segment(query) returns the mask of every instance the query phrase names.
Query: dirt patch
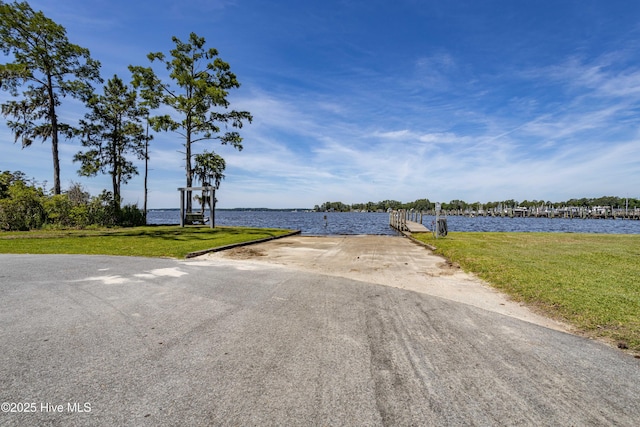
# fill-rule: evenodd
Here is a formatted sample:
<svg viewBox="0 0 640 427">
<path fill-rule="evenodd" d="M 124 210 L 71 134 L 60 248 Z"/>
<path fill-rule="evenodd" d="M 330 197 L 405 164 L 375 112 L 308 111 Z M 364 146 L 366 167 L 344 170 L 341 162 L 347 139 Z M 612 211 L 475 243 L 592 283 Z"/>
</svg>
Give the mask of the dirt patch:
<svg viewBox="0 0 640 427">
<path fill-rule="evenodd" d="M 250 259 L 258 257 L 262 257 L 267 256 L 265 252 L 259 249 L 252 247 L 244 246 L 242 247 L 235 248 L 226 252 L 226 255 L 232 258 L 239 259 Z"/>
<path fill-rule="evenodd" d="M 460 266 L 456 263 L 454 263 L 448 260 L 444 260 L 443 262 L 436 264 L 439 270 L 430 274 L 432 277 L 441 276 L 448 276 L 453 275 L 461 270 Z"/>
</svg>

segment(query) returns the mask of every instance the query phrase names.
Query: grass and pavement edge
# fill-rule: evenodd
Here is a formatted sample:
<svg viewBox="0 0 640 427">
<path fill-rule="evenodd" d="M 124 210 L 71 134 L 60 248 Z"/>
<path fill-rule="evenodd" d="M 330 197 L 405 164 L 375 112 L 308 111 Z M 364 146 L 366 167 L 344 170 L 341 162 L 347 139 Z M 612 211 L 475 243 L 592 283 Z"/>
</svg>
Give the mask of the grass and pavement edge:
<svg viewBox="0 0 640 427">
<path fill-rule="evenodd" d="M 0 253 L 33 254 L 78 254 L 101 255 L 158 257 L 183 258 L 198 253 L 204 253 L 243 244 L 281 237 L 301 232 L 294 230 L 267 228 L 233 227 L 220 226 L 212 229 L 208 227 L 145 226 L 141 227 L 104 229 L 65 230 L 38 230 L 26 232 L 0 232 Z"/>
<path fill-rule="evenodd" d="M 411 237 L 433 248 L 434 252 L 461 266 L 466 271 L 472 273 L 508 295 L 514 300 L 526 304 L 542 314 L 569 324 L 588 337 L 602 339 L 620 348 L 633 350 L 636 354 L 640 354 L 640 260 L 640 235 L 627 235 L 560 233 L 452 232 L 445 238 L 436 239 L 430 234 L 415 234 Z"/>
</svg>

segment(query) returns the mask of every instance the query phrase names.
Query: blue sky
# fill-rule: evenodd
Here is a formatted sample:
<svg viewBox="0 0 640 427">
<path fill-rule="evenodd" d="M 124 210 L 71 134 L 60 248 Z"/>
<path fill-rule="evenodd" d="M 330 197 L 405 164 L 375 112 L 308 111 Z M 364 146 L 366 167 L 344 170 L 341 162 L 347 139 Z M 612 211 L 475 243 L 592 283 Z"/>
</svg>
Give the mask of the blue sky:
<svg viewBox="0 0 640 427">
<path fill-rule="evenodd" d="M 70 41 L 90 49 L 92 57 L 101 61 L 104 80 L 116 74 L 129 82 L 128 64 L 148 66 L 147 53 L 154 51 L 170 52 L 172 35 L 186 41 L 191 31 L 205 38 L 231 66 L 242 86 L 230 95 L 231 107 L 252 112 L 255 121 L 242 129 L 245 150 L 239 152 L 215 143 L 197 143 L 195 150 L 213 149 L 227 159 L 226 177 L 218 193 L 218 207 L 311 207 L 329 200 L 353 203 L 391 199 L 406 202 L 425 197 L 433 201 L 561 200 L 608 195 L 640 198 L 640 2 L 617 0 L 487 1 L 393 0 L 260 1 L 256 0 L 100 0 L 67 0 L 60 2 L 33 0 L 29 4 L 66 28 Z M 185 185 L 181 141 L 172 133 L 156 134 L 151 146 L 149 203 L 152 208 L 179 206 L 177 187 Z M 37 143 L 22 151 L 0 118 L 0 170 L 20 170 L 52 187 L 51 145 Z M 111 185 L 108 176 L 80 178 L 71 157 L 80 149 L 79 141 L 65 141 L 60 150 L 62 187 L 78 181 L 94 194 Z M 143 204 L 142 170 L 123 190 L 126 202 Z M 84 116 L 83 106 L 65 99 L 60 116 L 73 122 Z M 10 97 L 6 92 L 0 92 L 0 101 Z"/>
</svg>

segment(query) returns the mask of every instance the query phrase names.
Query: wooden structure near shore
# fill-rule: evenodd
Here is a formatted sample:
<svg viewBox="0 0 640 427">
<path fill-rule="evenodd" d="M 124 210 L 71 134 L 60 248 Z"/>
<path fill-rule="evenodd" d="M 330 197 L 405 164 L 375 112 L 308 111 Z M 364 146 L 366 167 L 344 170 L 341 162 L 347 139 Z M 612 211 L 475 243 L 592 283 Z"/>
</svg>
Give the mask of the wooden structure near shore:
<svg viewBox="0 0 640 427">
<path fill-rule="evenodd" d="M 430 231 L 422 224 L 423 215 L 423 211 L 405 210 L 396 210 L 389 212 L 389 223 L 391 227 L 401 232 L 418 233 L 426 233 Z"/>
<path fill-rule="evenodd" d="M 214 214 L 215 198 L 215 187 L 211 186 L 205 186 L 203 187 L 184 187 L 178 188 L 180 195 L 180 227 L 184 227 L 187 224 L 192 224 L 196 222 L 203 224 L 205 224 L 208 219 L 210 228 L 214 228 L 214 218 L 205 218 L 203 212 L 187 212 L 185 208 L 185 195 L 189 198 L 193 191 L 202 191 L 208 193 L 210 210 L 213 217 Z M 202 203 L 205 203 L 203 199 Z"/>
</svg>

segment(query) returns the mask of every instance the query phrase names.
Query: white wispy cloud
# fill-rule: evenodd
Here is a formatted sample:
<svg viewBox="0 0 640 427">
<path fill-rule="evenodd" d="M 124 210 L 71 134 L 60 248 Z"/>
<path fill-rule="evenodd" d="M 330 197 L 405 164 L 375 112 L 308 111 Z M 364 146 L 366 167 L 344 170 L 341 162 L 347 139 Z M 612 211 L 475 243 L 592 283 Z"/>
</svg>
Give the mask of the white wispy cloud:
<svg viewBox="0 0 640 427">
<path fill-rule="evenodd" d="M 422 86 L 437 91 L 445 91 L 450 89 L 452 80 L 450 75 L 456 70 L 457 66 L 456 61 L 452 55 L 448 53 L 439 53 L 431 56 L 422 56 L 416 60 L 415 69 L 415 78 L 417 83 Z"/>
</svg>

